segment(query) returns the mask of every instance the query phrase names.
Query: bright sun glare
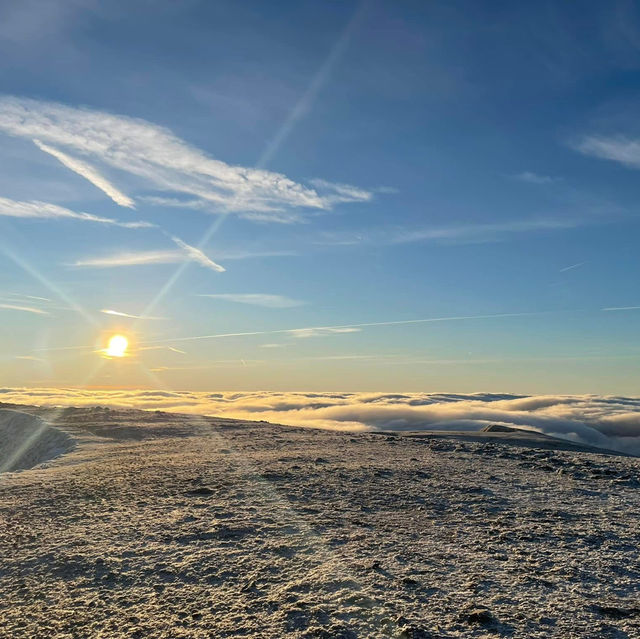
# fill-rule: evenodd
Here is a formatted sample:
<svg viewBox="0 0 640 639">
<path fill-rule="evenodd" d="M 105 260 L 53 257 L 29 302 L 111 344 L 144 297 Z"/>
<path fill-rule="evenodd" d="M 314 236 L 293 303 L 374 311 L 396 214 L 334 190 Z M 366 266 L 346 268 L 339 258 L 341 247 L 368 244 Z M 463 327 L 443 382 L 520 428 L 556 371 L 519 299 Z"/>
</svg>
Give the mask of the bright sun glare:
<svg viewBox="0 0 640 639">
<path fill-rule="evenodd" d="M 122 335 L 115 335 L 110 338 L 106 351 L 106 355 L 113 357 L 125 357 L 128 345 L 128 339 Z"/>
</svg>

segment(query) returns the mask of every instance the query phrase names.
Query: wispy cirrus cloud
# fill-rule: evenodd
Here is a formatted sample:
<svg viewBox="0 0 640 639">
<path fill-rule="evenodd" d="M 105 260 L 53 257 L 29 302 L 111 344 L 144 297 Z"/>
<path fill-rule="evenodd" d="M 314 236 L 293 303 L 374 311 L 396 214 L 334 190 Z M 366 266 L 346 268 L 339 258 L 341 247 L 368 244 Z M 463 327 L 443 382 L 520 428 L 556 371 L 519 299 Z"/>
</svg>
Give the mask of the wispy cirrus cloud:
<svg viewBox="0 0 640 639">
<path fill-rule="evenodd" d="M 559 269 L 559 272 L 565 272 L 573 270 L 581 267 L 587 263 L 586 261 L 581 261 L 583 262 L 576 263 Z"/>
<path fill-rule="evenodd" d="M 320 193 L 324 193 L 324 197 L 329 204 L 334 204 L 356 202 L 367 202 L 373 200 L 373 192 L 362 189 L 348 184 L 332 183 L 322 179 L 313 179 L 309 181 Z"/>
<path fill-rule="evenodd" d="M 259 306 L 269 308 L 289 308 L 304 305 L 304 302 L 280 295 L 272 294 L 262 294 L 253 293 L 249 294 L 200 294 L 199 297 L 203 297 L 220 300 L 244 304 Z"/>
<path fill-rule="evenodd" d="M 26 299 L 35 300 L 39 302 L 51 302 L 53 301 L 49 298 L 38 296 L 30 295 L 18 293 L 9 293 L 8 295 L 12 297 L 18 297 Z"/>
<path fill-rule="evenodd" d="M 49 312 L 40 308 L 29 306 L 25 306 L 17 304 L 0 303 L 0 309 L 11 310 L 13 311 L 24 312 L 41 315 L 49 315 Z"/>
<path fill-rule="evenodd" d="M 175 250 L 163 250 L 153 251 L 140 251 L 124 252 L 98 257 L 91 257 L 78 260 L 72 266 L 84 267 L 105 268 L 110 268 L 128 266 L 135 266 L 155 264 L 165 264 L 180 263 L 185 261 L 185 255 L 181 251 Z"/>
<path fill-rule="evenodd" d="M 313 208 L 328 209 L 338 204 L 361 202 L 365 203 L 374 199 L 374 193 L 386 193 L 391 192 L 382 187 L 368 191 L 351 185 L 341 184 L 335 184 L 319 179 L 308 180 L 322 201 L 322 205 Z M 210 203 L 202 199 L 184 199 L 173 197 L 143 196 L 139 200 L 154 205 L 175 208 L 203 211 L 210 209 Z M 241 217 L 255 221 L 274 222 L 289 224 L 303 221 L 304 217 L 294 211 L 288 210 L 278 210 L 258 211 L 245 211 Z"/>
<path fill-rule="evenodd" d="M 583 226 L 589 222 L 584 219 L 556 217 L 547 217 L 478 224 L 459 224 L 455 225 L 411 228 L 393 227 L 342 233 L 324 233 L 315 243 L 321 245 L 345 246 L 365 244 L 380 245 L 387 245 L 411 243 L 469 244 L 499 242 L 505 241 L 512 237 L 527 234 L 567 230 Z"/>
<path fill-rule="evenodd" d="M 109 218 L 98 216 L 84 212 L 78 212 L 53 204 L 35 200 L 31 201 L 18 201 L 0 197 L 0 216 L 17 218 L 40 219 L 71 219 L 108 225 L 131 229 L 150 228 L 155 227 L 151 223 L 142 221 L 130 222 L 122 222 Z"/>
<path fill-rule="evenodd" d="M 173 249 L 167 250 L 151 250 L 129 251 L 122 252 L 111 255 L 81 259 L 72 265 L 102 268 L 107 268 L 125 266 L 138 266 L 150 264 L 174 264 L 186 262 L 184 251 Z M 230 260 L 237 260 L 295 256 L 299 254 L 292 251 L 264 251 L 224 250 L 219 253 L 219 259 Z"/>
<path fill-rule="evenodd" d="M 603 308 L 602 310 L 606 312 L 626 311 L 633 310 L 640 310 L 640 306 L 624 306 L 622 307 L 613 307 Z"/>
<path fill-rule="evenodd" d="M 218 272 L 224 272 L 226 269 L 212 260 L 200 250 L 184 242 L 176 237 L 171 237 L 172 241 L 178 245 L 178 249 L 169 250 L 124 252 L 113 255 L 98 257 L 94 257 L 77 260 L 73 265 L 79 267 L 109 268 L 158 264 L 167 264 L 189 262 L 195 262 L 206 268 Z"/>
<path fill-rule="evenodd" d="M 632 138 L 622 135 L 613 136 L 597 135 L 585 136 L 576 143 L 572 145 L 574 149 L 586 155 L 617 162 L 629 168 L 640 169 L 640 138 Z"/>
<path fill-rule="evenodd" d="M 174 236 L 171 237 L 173 242 L 177 244 L 189 261 L 195 262 L 206 268 L 219 272 L 224 272 L 226 269 L 222 266 L 216 263 L 203 253 L 203 251 L 184 242 L 180 239 Z"/>
<path fill-rule="evenodd" d="M 105 166 L 117 169 L 137 178 L 141 188 L 157 190 L 163 198 L 167 193 L 178 205 L 182 198 L 176 196 L 188 196 L 190 204 L 212 213 L 229 213 L 275 221 L 286 221 L 299 215 L 294 209 L 330 210 L 335 203 L 344 202 L 370 201 L 372 192 L 342 184 L 334 184 L 324 181 L 317 186 L 300 184 L 282 174 L 261 169 L 230 165 L 214 158 L 176 136 L 167 129 L 143 120 L 84 108 L 75 108 L 55 103 L 7 96 L 0 99 L 0 130 L 10 135 L 37 141 L 50 153 L 54 146 L 59 160 L 94 183 L 110 190 L 109 196 L 126 203 L 129 198 L 99 177 L 98 169 L 90 168 L 67 155 L 67 150 Z"/>
<path fill-rule="evenodd" d="M 523 172 L 513 175 L 513 179 L 524 182 L 532 184 L 536 184 L 540 185 L 547 184 L 551 184 L 559 181 L 559 178 L 554 177 L 546 175 L 539 174 L 531 171 L 523 171 Z"/>
<path fill-rule="evenodd" d="M 19 311 L 28 312 L 41 315 L 50 315 L 56 311 L 64 311 L 73 310 L 67 306 L 61 305 L 49 298 L 19 293 L 6 293 L 0 297 L 0 308 Z"/>
<path fill-rule="evenodd" d="M 583 221 L 571 218 L 549 217 L 481 224 L 473 224 L 436 228 L 428 228 L 402 231 L 396 234 L 393 240 L 397 243 L 428 241 L 458 242 L 466 243 L 500 241 L 509 236 L 526 233 L 571 229 L 582 225 Z"/>
<path fill-rule="evenodd" d="M 345 326 L 343 327 L 329 327 L 307 328 L 295 329 L 288 331 L 289 335 L 296 338 L 302 339 L 318 337 L 322 337 L 335 334 L 342 334 L 360 332 L 362 328 L 355 326 Z"/>
<path fill-rule="evenodd" d="M 72 157 L 56 148 L 47 145 L 38 140 L 33 141 L 39 149 L 55 158 L 63 165 L 87 180 L 107 195 L 117 204 L 124 207 L 135 208 L 135 204 L 133 200 L 119 190 L 95 169 L 85 162 Z"/>
<path fill-rule="evenodd" d="M 111 309 L 101 309 L 100 312 L 107 315 L 125 318 L 129 319 L 146 320 L 163 320 L 167 318 L 139 315 L 131 314 Z"/>
</svg>

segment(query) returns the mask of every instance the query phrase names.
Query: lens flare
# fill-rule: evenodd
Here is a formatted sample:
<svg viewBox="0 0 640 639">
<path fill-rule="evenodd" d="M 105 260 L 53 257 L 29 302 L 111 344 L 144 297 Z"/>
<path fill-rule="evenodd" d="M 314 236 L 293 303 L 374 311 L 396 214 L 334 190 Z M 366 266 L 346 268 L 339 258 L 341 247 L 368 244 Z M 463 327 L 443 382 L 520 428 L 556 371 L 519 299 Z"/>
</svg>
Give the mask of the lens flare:
<svg viewBox="0 0 640 639">
<path fill-rule="evenodd" d="M 128 346 L 128 342 L 127 338 L 122 335 L 113 335 L 109 340 L 108 345 L 105 351 L 105 354 L 110 357 L 125 357 Z"/>
</svg>

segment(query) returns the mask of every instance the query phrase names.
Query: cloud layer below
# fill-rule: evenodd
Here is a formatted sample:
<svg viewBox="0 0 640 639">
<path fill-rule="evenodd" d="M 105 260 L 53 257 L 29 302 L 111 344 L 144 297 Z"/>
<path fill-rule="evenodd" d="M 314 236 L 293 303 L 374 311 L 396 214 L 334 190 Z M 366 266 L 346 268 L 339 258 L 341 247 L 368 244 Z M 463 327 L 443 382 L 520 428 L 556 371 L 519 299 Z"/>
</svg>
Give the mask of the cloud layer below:
<svg viewBox="0 0 640 639">
<path fill-rule="evenodd" d="M 0 389 L 0 401 L 27 404 L 84 405 L 102 405 L 220 416 L 230 418 L 267 421 L 292 425 L 343 430 L 478 430 L 489 424 L 501 424 L 528 429 L 576 442 L 640 455 L 640 399 L 615 396 L 564 396 L 560 395 L 530 396 L 503 394 L 377 393 L 328 393 L 228 392 L 213 393 L 180 391 L 48 389 Z"/>
</svg>

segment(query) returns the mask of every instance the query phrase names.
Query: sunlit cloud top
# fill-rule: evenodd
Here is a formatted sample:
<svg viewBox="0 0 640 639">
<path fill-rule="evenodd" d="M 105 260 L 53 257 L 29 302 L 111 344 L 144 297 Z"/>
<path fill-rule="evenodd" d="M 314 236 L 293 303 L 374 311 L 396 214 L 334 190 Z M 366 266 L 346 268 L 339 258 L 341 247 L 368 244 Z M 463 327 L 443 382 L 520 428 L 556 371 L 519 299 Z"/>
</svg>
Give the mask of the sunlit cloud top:
<svg viewBox="0 0 640 639">
<path fill-rule="evenodd" d="M 448 430 L 478 431 L 492 423 L 533 431 L 575 442 L 640 455 L 640 399 L 616 396 L 578 396 L 556 395 L 527 396 L 504 393 L 350 393 L 210 392 L 204 393 L 181 391 L 145 390 L 19 389 L 0 389 L 0 401 L 52 405 L 103 405 L 149 409 L 161 409 L 182 413 L 215 415 L 253 421 L 263 419 L 277 423 L 337 430 L 374 430 L 409 431 Z"/>
</svg>

